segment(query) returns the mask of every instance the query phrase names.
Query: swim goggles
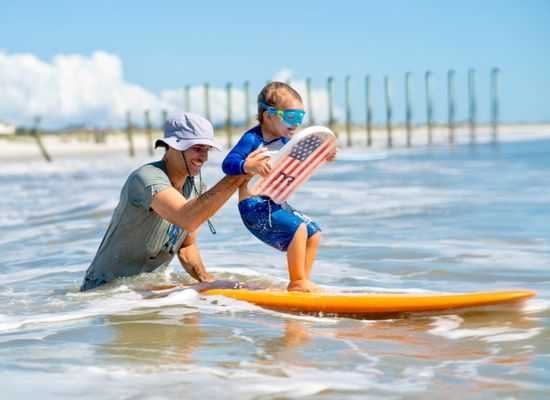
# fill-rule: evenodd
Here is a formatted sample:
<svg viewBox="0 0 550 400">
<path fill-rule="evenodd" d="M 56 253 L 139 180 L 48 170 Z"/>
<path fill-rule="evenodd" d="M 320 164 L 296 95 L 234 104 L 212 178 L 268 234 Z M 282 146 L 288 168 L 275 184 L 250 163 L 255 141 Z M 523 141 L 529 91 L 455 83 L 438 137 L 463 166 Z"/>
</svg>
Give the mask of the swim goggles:
<svg viewBox="0 0 550 400">
<path fill-rule="evenodd" d="M 305 114 L 305 110 L 278 110 L 268 105 L 261 101 L 259 103 L 261 107 L 262 107 L 271 114 L 280 116 L 285 123 L 290 126 L 293 126 L 298 124 L 302 124 L 303 118 Z"/>
</svg>

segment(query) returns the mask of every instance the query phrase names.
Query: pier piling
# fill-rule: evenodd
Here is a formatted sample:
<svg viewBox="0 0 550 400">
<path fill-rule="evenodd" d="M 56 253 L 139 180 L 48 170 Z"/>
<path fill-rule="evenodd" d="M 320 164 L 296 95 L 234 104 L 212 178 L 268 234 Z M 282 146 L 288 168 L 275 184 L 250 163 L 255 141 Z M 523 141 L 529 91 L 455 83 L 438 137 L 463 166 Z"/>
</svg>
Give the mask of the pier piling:
<svg viewBox="0 0 550 400">
<path fill-rule="evenodd" d="M 324 123 L 322 112 L 314 107 L 316 102 L 321 102 L 322 97 L 315 98 L 311 78 L 306 78 L 301 84 L 305 83 L 304 96 L 308 124 L 325 123 L 341 140 L 338 130 L 346 132 L 345 145 L 351 148 L 354 144 L 354 136 L 352 81 L 351 75 L 345 75 L 344 80 L 344 110 L 343 121 L 339 121 L 340 111 L 336 99 L 335 79 L 332 75 L 326 79 L 326 88 L 328 115 Z M 233 86 L 231 82 L 226 84 L 226 118 L 213 122 L 226 131 L 228 147 L 232 145 L 233 125 L 244 123 L 247 127 L 255 122 L 255 109 L 250 102 L 255 103 L 251 96 L 250 81 L 246 80 L 243 85 L 244 109 L 234 116 L 233 97 Z M 459 141 L 457 127 L 464 123 L 457 119 L 457 98 L 456 87 L 457 73 L 452 69 L 448 69 L 446 78 L 447 122 L 442 124 L 443 141 L 451 145 Z M 418 128 L 415 124 L 413 116 L 414 108 L 414 73 L 408 70 L 404 76 L 404 109 L 405 113 L 403 125 L 406 147 L 412 147 L 413 135 L 418 135 Z M 440 142 L 436 136 L 438 125 L 434 118 L 437 96 L 434 90 L 434 74 L 428 69 L 424 74 L 424 87 L 426 102 L 426 121 L 427 145 L 431 146 Z M 489 123 L 490 141 L 494 144 L 498 141 L 500 117 L 500 70 L 496 66 L 490 70 L 490 110 Z M 191 112 L 194 104 L 195 112 L 203 111 L 199 101 L 204 100 L 204 116 L 211 121 L 221 110 L 211 110 L 210 85 L 207 81 L 203 86 L 204 98 L 201 98 L 201 90 L 199 86 L 196 91 L 189 85 L 183 86 L 183 110 Z M 476 80 L 476 71 L 471 67 L 467 72 L 467 87 L 468 113 L 465 125 L 470 144 L 475 144 L 478 119 Z M 366 74 L 364 83 L 366 146 L 372 147 L 376 128 L 384 130 L 383 121 L 377 126 L 373 120 L 373 95 L 373 81 L 370 74 Z M 391 149 L 394 145 L 394 126 L 392 82 L 389 75 L 385 75 L 383 79 L 385 107 L 386 146 Z M 154 153 L 152 138 L 153 127 L 151 121 L 150 110 L 143 111 L 145 121 L 143 129 L 138 130 L 147 136 L 147 148 L 150 155 Z M 130 156 L 134 156 L 134 138 L 136 131 L 129 110 L 126 115 L 127 122 L 125 130 L 128 142 Z M 37 126 L 29 132 L 35 139 L 45 159 L 52 160 L 44 147 Z M 162 111 L 162 122 L 164 127 L 167 117 L 166 111 Z M 284 80 L 290 85 L 290 78 Z"/>
<path fill-rule="evenodd" d="M 42 155 L 45 159 L 47 161 L 51 163 L 52 159 L 50 155 L 44 145 L 42 140 L 42 136 L 39 127 L 41 119 L 40 117 L 36 117 L 34 120 L 34 126 L 31 131 L 31 136 L 33 136 L 34 137 Z"/>
<path fill-rule="evenodd" d="M 498 139 L 499 110 L 499 76 L 500 70 L 497 68 L 493 68 L 491 72 L 491 112 L 492 134 L 492 142 L 496 143 Z"/>
<path fill-rule="evenodd" d="M 152 125 L 150 117 L 150 113 L 148 109 L 144 112 L 145 126 L 145 130 L 147 138 L 147 144 L 149 155 L 153 155 L 154 151 L 154 147 L 152 135 Z"/>
<path fill-rule="evenodd" d="M 226 128 L 227 138 L 228 148 L 232 147 L 232 85 L 231 83 L 227 83 L 226 89 L 227 95 L 227 113 Z"/>
<path fill-rule="evenodd" d="M 244 84 L 244 94 L 245 122 L 244 120 L 246 128 L 247 127 L 252 124 L 250 110 L 250 86 L 249 81 L 245 81 Z"/>
<path fill-rule="evenodd" d="M 428 144 L 430 147 L 433 143 L 433 80 L 431 71 L 427 71 L 425 74 L 425 81 L 426 101 L 427 119 L 426 124 L 427 128 Z"/>
<path fill-rule="evenodd" d="M 365 109 L 366 113 L 366 122 L 367 142 L 367 146 L 370 147 L 372 146 L 372 115 L 371 92 L 371 82 L 370 75 L 366 75 L 365 80 L 365 101 L 366 105 Z"/>
<path fill-rule="evenodd" d="M 469 106 L 469 116 L 470 138 L 470 143 L 473 144 L 475 143 L 476 130 L 477 108 L 476 90 L 475 79 L 475 70 L 471 68 L 468 72 L 468 84 Z"/>
<path fill-rule="evenodd" d="M 412 91 L 412 74 L 408 71 L 405 76 L 405 94 L 406 116 L 406 146 L 411 148 L 412 126 L 412 105 L 411 101 Z"/>
<path fill-rule="evenodd" d="M 455 100 L 455 71 L 449 69 L 447 76 L 447 84 L 448 106 L 448 142 L 452 144 L 454 143 L 455 129 L 455 123 L 456 125 L 455 116 L 456 109 Z"/>
<path fill-rule="evenodd" d="M 206 119 L 211 120 L 210 105 L 210 96 L 209 83 L 205 83 L 204 86 L 204 115 Z"/>
<path fill-rule="evenodd" d="M 351 87 L 351 77 L 347 76 L 345 80 L 345 85 L 346 107 L 346 124 L 347 142 L 347 146 L 350 147 L 352 146 L 352 105 L 351 92 L 352 88 Z"/>
<path fill-rule="evenodd" d="M 188 111 L 186 112 L 191 112 L 191 108 L 190 91 L 190 85 L 186 85 L 184 88 L 184 110 Z"/>
<path fill-rule="evenodd" d="M 386 118 L 387 140 L 387 147 L 390 148 L 393 146 L 392 129 L 392 102 L 391 91 L 392 93 L 391 85 L 391 81 L 389 77 L 385 75 L 384 82 L 385 91 L 386 105 Z"/>
<path fill-rule="evenodd" d="M 127 127 L 126 131 L 129 149 L 129 153 L 130 157 L 134 157 L 135 153 L 133 139 L 133 125 L 131 117 L 131 112 L 129 111 L 126 113 Z"/>
<path fill-rule="evenodd" d="M 313 126 L 314 124 L 315 126 L 315 119 L 314 117 L 312 93 L 311 80 L 312 79 L 308 78 L 306 80 L 306 88 L 307 100 L 309 120 L 309 124 Z"/>
<path fill-rule="evenodd" d="M 334 132 L 337 137 L 339 136 L 335 129 L 335 121 L 333 111 L 333 104 L 334 86 L 333 77 L 329 77 L 327 80 L 328 103 L 328 121 L 329 129 L 330 129 Z"/>
</svg>

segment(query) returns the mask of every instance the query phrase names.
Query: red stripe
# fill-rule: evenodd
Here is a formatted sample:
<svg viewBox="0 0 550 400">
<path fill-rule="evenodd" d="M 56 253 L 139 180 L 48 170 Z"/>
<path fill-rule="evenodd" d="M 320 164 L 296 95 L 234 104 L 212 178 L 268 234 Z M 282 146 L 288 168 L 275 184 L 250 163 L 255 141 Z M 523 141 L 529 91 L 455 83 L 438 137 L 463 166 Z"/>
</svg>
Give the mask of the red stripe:
<svg viewBox="0 0 550 400">
<path fill-rule="evenodd" d="M 297 181 L 300 181 L 299 177 L 302 173 L 302 171 L 306 170 L 311 163 L 314 162 L 319 155 L 324 152 L 327 145 L 330 145 L 329 141 L 327 140 L 320 146 L 315 150 L 302 162 L 297 165 L 293 165 L 294 168 L 290 171 L 287 171 L 288 175 L 292 175 L 295 179 L 288 185 L 284 185 L 279 184 L 278 187 L 273 189 L 270 196 L 274 201 L 279 202 L 282 193 L 283 193 L 289 189 L 289 195 L 294 192 Z"/>
<path fill-rule="evenodd" d="M 279 163 L 276 169 L 271 171 L 263 180 L 261 179 L 252 187 L 252 191 L 257 192 L 266 187 L 276 176 L 276 171 L 283 167 L 288 160 L 284 159 L 283 158 L 283 162 Z"/>
<path fill-rule="evenodd" d="M 270 177 L 258 188 L 262 191 L 266 189 L 279 175 L 279 171 L 286 169 L 288 164 L 289 159 L 293 161 L 297 161 L 297 165 L 293 165 L 292 169 L 283 172 L 288 175 L 292 173 L 296 167 L 303 162 L 287 154 L 284 162 L 279 163 L 278 167 L 270 173 Z M 296 145 L 297 145 L 303 141 L 307 140 L 306 138 L 302 138 Z M 312 154 L 319 149 L 320 146 L 312 152 Z M 289 152 L 289 154 L 293 153 L 294 149 Z M 312 155 L 310 154 L 308 157 Z"/>
<path fill-rule="evenodd" d="M 293 175 L 295 179 L 291 183 L 291 184 L 278 189 L 273 195 L 273 201 L 276 198 L 287 189 L 296 185 L 299 180 L 300 176 L 310 165 L 315 164 L 317 160 L 323 152 L 330 149 L 331 144 L 329 140 L 325 140 L 322 145 L 318 147 L 315 151 L 310 154 L 308 158 L 301 163 L 288 173 Z M 325 159 L 321 158 L 321 162 Z"/>
<path fill-rule="evenodd" d="M 327 155 L 331 149 L 333 144 L 330 140 L 326 140 L 323 144 L 316 149 L 300 166 L 294 175 L 294 179 L 290 185 L 281 187 L 273 194 L 272 199 L 278 203 L 287 199 L 298 187 L 303 182 L 317 169 L 317 166 L 325 161 Z"/>
<path fill-rule="evenodd" d="M 276 184 L 277 178 L 279 178 L 279 172 L 297 160 L 287 156 L 283 160 L 276 169 L 271 172 L 268 176 L 266 180 L 258 187 L 259 191 L 263 191 L 268 190 L 268 189 L 272 184 Z"/>
<path fill-rule="evenodd" d="M 280 172 L 284 172 L 287 176 L 291 176 L 295 175 L 294 171 L 300 168 L 304 165 L 305 165 L 305 161 L 296 160 L 296 162 L 289 164 L 289 168 L 283 169 L 285 170 Z M 288 181 L 284 180 L 284 181 L 275 182 L 277 183 L 276 187 L 273 187 L 270 192 L 271 194 L 276 195 L 276 190 L 277 190 L 282 187 L 284 190 L 284 188 L 289 186 Z M 285 186 L 282 185 L 283 182 L 287 182 Z"/>
<path fill-rule="evenodd" d="M 284 201 L 300 186 L 311 177 L 313 173 L 317 170 L 318 166 L 326 161 L 326 155 L 337 146 L 335 142 L 334 145 L 329 146 L 324 152 L 323 156 L 310 163 L 309 167 L 305 170 L 298 176 L 296 178 L 288 188 L 277 196 L 273 200 L 279 203 Z"/>
</svg>

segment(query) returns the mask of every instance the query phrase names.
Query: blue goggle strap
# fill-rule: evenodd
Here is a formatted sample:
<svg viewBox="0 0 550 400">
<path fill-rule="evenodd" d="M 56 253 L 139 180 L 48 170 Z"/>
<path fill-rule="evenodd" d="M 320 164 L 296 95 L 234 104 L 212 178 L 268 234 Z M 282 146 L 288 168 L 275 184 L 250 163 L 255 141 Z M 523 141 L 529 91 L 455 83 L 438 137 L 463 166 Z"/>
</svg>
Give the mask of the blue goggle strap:
<svg viewBox="0 0 550 400">
<path fill-rule="evenodd" d="M 267 111 L 271 114 L 275 115 L 279 115 L 283 120 L 285 122 L 292 125 L 296 123 L 301 124 L 304 114 L 305 116 L 305 111 L 301 110 L 289 110 L 281 111 L 283 110 L 278 110 L 272 107 L 261 101 L 259 101 L 260 106 L 261 106 Z M 297 118 L 297 121 L 292 121 L 287 118 L 288 114 L 295 114 Z"/>
<path fill-rule="evenodd" d="M 259 101 L 259 104 L 267 111 L 271 114 L 275 115 L 279 115 L 279 110 L 277 110 L 274 108 L 261 101 Z"/>
</svg>

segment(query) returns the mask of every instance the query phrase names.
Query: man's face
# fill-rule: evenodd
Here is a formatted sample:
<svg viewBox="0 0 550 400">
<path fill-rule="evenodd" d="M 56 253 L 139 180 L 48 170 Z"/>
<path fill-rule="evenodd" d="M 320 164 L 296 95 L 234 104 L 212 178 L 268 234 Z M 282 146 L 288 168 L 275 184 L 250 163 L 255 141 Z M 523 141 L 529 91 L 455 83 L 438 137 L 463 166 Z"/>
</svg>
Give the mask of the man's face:
<svg viewBox="0 0 550 400">
<path fill-rule="evenodd" d="M 190 148 L 184 151 L 183 152 L 189 170 L 188 172 L 190 176 L 195 176 L 199 174 L 202 166 L 208 159 L 208 153 L 212 146 L 204 145 L 195 145 Z"/>
</svg>

